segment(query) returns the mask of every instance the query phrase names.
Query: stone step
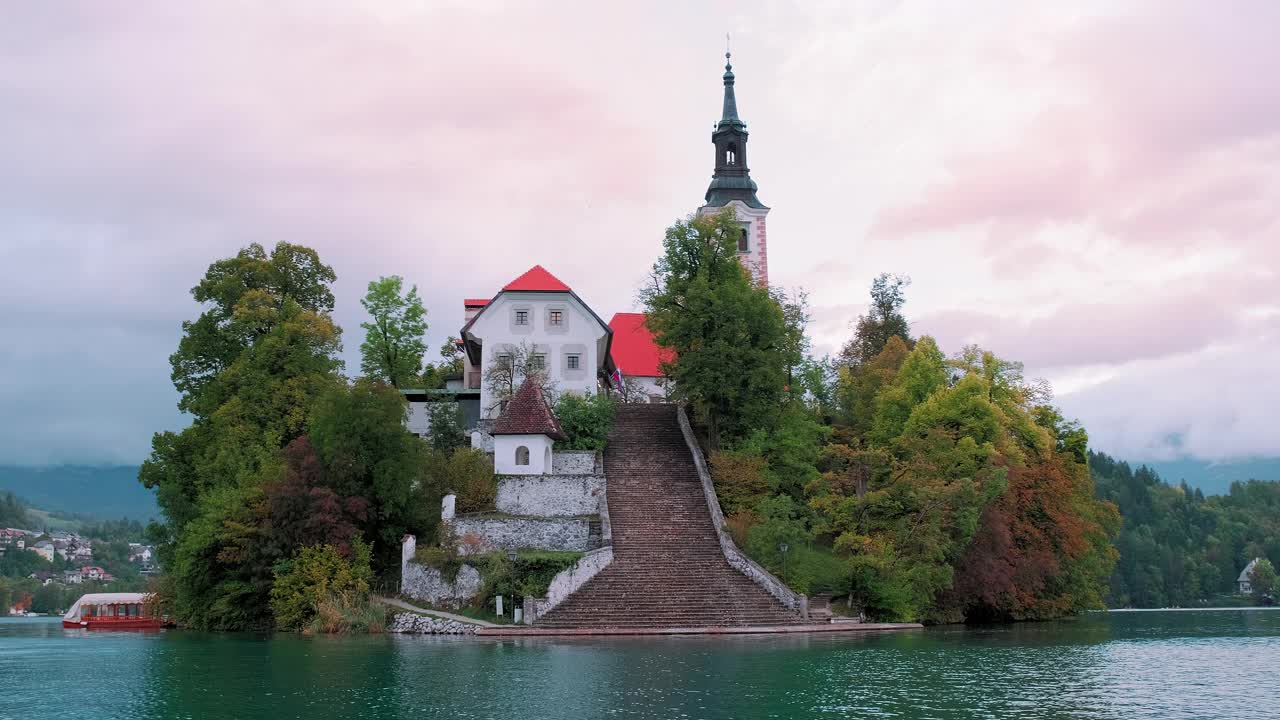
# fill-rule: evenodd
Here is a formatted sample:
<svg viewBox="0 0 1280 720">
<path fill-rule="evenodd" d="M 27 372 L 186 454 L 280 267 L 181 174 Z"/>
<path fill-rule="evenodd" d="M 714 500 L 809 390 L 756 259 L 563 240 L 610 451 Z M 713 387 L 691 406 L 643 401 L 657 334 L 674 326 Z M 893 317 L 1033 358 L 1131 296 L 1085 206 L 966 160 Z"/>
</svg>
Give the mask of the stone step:
<svg viewBox="0 0 1280 720">
<path fill-rule="evenodd" d="M 798 624 L 801 618 L 727 563 L 708 510 L 705 495 L 690 453 L 679 428 L 674 405 L 624 405 L 619 407 L 604 458 L 614 562 L 537 622 L 537 626 L 552 628 L 646 628 Z"/>
</svg>

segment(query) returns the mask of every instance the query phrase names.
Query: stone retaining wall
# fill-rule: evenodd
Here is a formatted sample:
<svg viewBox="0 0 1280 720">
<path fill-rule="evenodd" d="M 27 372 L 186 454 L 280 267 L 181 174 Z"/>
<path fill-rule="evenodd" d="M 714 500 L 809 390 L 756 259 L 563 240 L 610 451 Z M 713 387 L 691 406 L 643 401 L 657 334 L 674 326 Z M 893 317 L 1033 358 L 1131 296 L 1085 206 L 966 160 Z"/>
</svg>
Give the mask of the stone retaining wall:
<svg viewBox="0 0 1280 720">
<path fill-rule="evenodd" d="M 391 633 L 416 634 L 434 634 L 467 635 L 473 634 L 479 629 L 478 625 L 440 618 L 435 618 L 408 612 L 403 612 L 394 616 L 387 629 Z"/>
<path fill-rule="evenodd" d="M 438 569 L 410 561 L 402 566 L 401 591 L 404 596 L 439 607 L 461 607 L 481 591 L 482 583 L 479 571 L 474 566 L 463 564 L 452 582 L 448 581 Z"/>
<path fill-rule="evenodd" d="M 533 624 L 541 616 L 560 604 L 589 580 L 614 561 L 611 545 L 587 553 L 572 566 L 557 574 L 549 584 L 547 596 L 543 598 L 524 597 L 524 623 Z"/>
<path fill-rule="evenodd" d="M 467 555 L 509 549 L 534 549 L 583 552 L 593 549 L 590 531 L 592 517 L 574 517 L 552 518 L 475 516 L 461 515 L 449 522 L 449 529 L 458 540 L 460 554 Z"/>
<path fill-rule="evenodd" d="M 500 476 L 497 481 L 496 508 L 501 512 L 521 516 L 554 517 L 592 515 L 599 513 L 604 500 L 605 488 L 605 479 L 602 475 L 580 474 L 557 474 L 553 475 L 524 475 Z M 556 454 L 555 464 L 559 464 L 560 455 Z"/>
<path fill-rule="evenodd" d="M 559 475 L 603 475 L 602 462 L 596 451 L 564 450 L 553 450 L 553 461 L 552 474 Z"/>
</svg>

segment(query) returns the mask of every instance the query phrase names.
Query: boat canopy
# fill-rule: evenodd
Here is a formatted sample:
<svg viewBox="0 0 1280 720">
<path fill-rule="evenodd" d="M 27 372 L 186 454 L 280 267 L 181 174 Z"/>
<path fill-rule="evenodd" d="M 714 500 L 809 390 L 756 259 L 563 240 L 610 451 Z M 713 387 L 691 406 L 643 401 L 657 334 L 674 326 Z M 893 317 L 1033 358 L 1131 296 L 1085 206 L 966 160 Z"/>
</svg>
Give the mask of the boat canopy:
<svg viewBox="0 0 1280 720">
<path fill-rule="evenodd" d="M 75 602 L 63 617 L 64 620 L 77 621 L 81 620 L 82 607 L 87 606 L 122 604 L 141 604 L 146 603 L 151 594 L 147 593 L 90 593 L 82 596 Z"/>
</svg>

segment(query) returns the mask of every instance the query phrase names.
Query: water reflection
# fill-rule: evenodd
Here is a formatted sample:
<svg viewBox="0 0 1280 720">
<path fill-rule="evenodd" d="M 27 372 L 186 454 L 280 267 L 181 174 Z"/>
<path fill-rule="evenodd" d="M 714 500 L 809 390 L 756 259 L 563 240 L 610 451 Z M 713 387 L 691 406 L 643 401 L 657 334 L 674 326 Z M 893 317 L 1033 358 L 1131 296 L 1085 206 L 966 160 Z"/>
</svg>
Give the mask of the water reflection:
<svg viewBox="0 0 1280 720">
<path fill-rule="evenodd" d="M 0 718 L 352 718 L 812 718 L 1279 718 L 1280 612 L 1197 613 L 1113 613 L 1064 622 L 970 629 L 944 628 L 894 634 L 590 639 L 480 639 L 390 636 L 342 638 L 170 632 L 149 634 L 64 632 L 55 622 L 0 620 Z"/>
</svg>

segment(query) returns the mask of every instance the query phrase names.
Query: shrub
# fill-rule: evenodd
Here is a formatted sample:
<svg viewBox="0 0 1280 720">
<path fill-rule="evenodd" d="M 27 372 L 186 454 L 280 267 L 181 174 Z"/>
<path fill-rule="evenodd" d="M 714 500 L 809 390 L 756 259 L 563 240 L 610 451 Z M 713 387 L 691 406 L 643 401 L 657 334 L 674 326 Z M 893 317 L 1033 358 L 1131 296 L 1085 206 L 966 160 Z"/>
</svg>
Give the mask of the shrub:
<svg viewBox="0 0 1280 720">
<path fill-rule="evenodd" d="M 554 408 L 555 415 L 568 439 L 563 444 L 564 449 L 585 450 L 599 450 L 603 449 L 614 418 L 615 406 L 611 398 L 602 393 L 584 396 L 568 393 L 564 393 L 557 401 Z"/>
<path fill-rule="evenodd" d="M 484 582 L 482 594 L 483 601 L 487 603 L 495 596 L 502 595 L 509 598 L 545 596 L 550 583 L 558 573 L 570 567 L 581 558 L 582 553 L 554 551 L 519 551 L 513 563 L 504 552 L 490 553 L 470 560 L 479 570 Z"/>
<path fill-rule="evenodd" d="M 456 495 L 455 508 L 457 512 L 479 512 L 493 509 L 497 492 L 497 484 L 493 469 L 493 460 L 482 451 L 470 448 L 459 448 L 449 453 L 433 452 L 430 457 L 428 474 L 433 478 L 434 484 L 445 492 L 451 492 Z"/>
<path fill-rule="evenodd" d="M 317 605 L 315 615 L 308 627 L 308 631 L 314 633 L 367 633 L 378 634 L 385 631 L 388 615 L 388 609 L 380 603 L 371 601 L 367 595 L 363 596 L 355 593 L 330 594 Z"/>
<path fill-rule="evenodd" d="M 350 557 L 346 557 L 333 545 L 319 545 L 302 548 L 293 560 L 280 562 L 275 569 L 275 580 L 271 590 L 271 606 L 278 627 L 291 630 L 306 627 L 315 619 L 322 605 L 334 603 L 333 598 L 339 596 L 344 598 L 343 603 L 363 602 L 368 596 L 372 573 L 370 566 L 371 554 L 369 546 L 356 538 L 351 545 Z"/>
<path fill-rule="evenodd" d="M 769 493 L 769 484 L 765 476 L 766 460 L 760 455 L 750 451 L 724 451 L 712 453 L 710 457 L 710 468 L 717 495 L 723 511 L 727 516 L 744 510 L 748 510 Z"/>
</svg>

